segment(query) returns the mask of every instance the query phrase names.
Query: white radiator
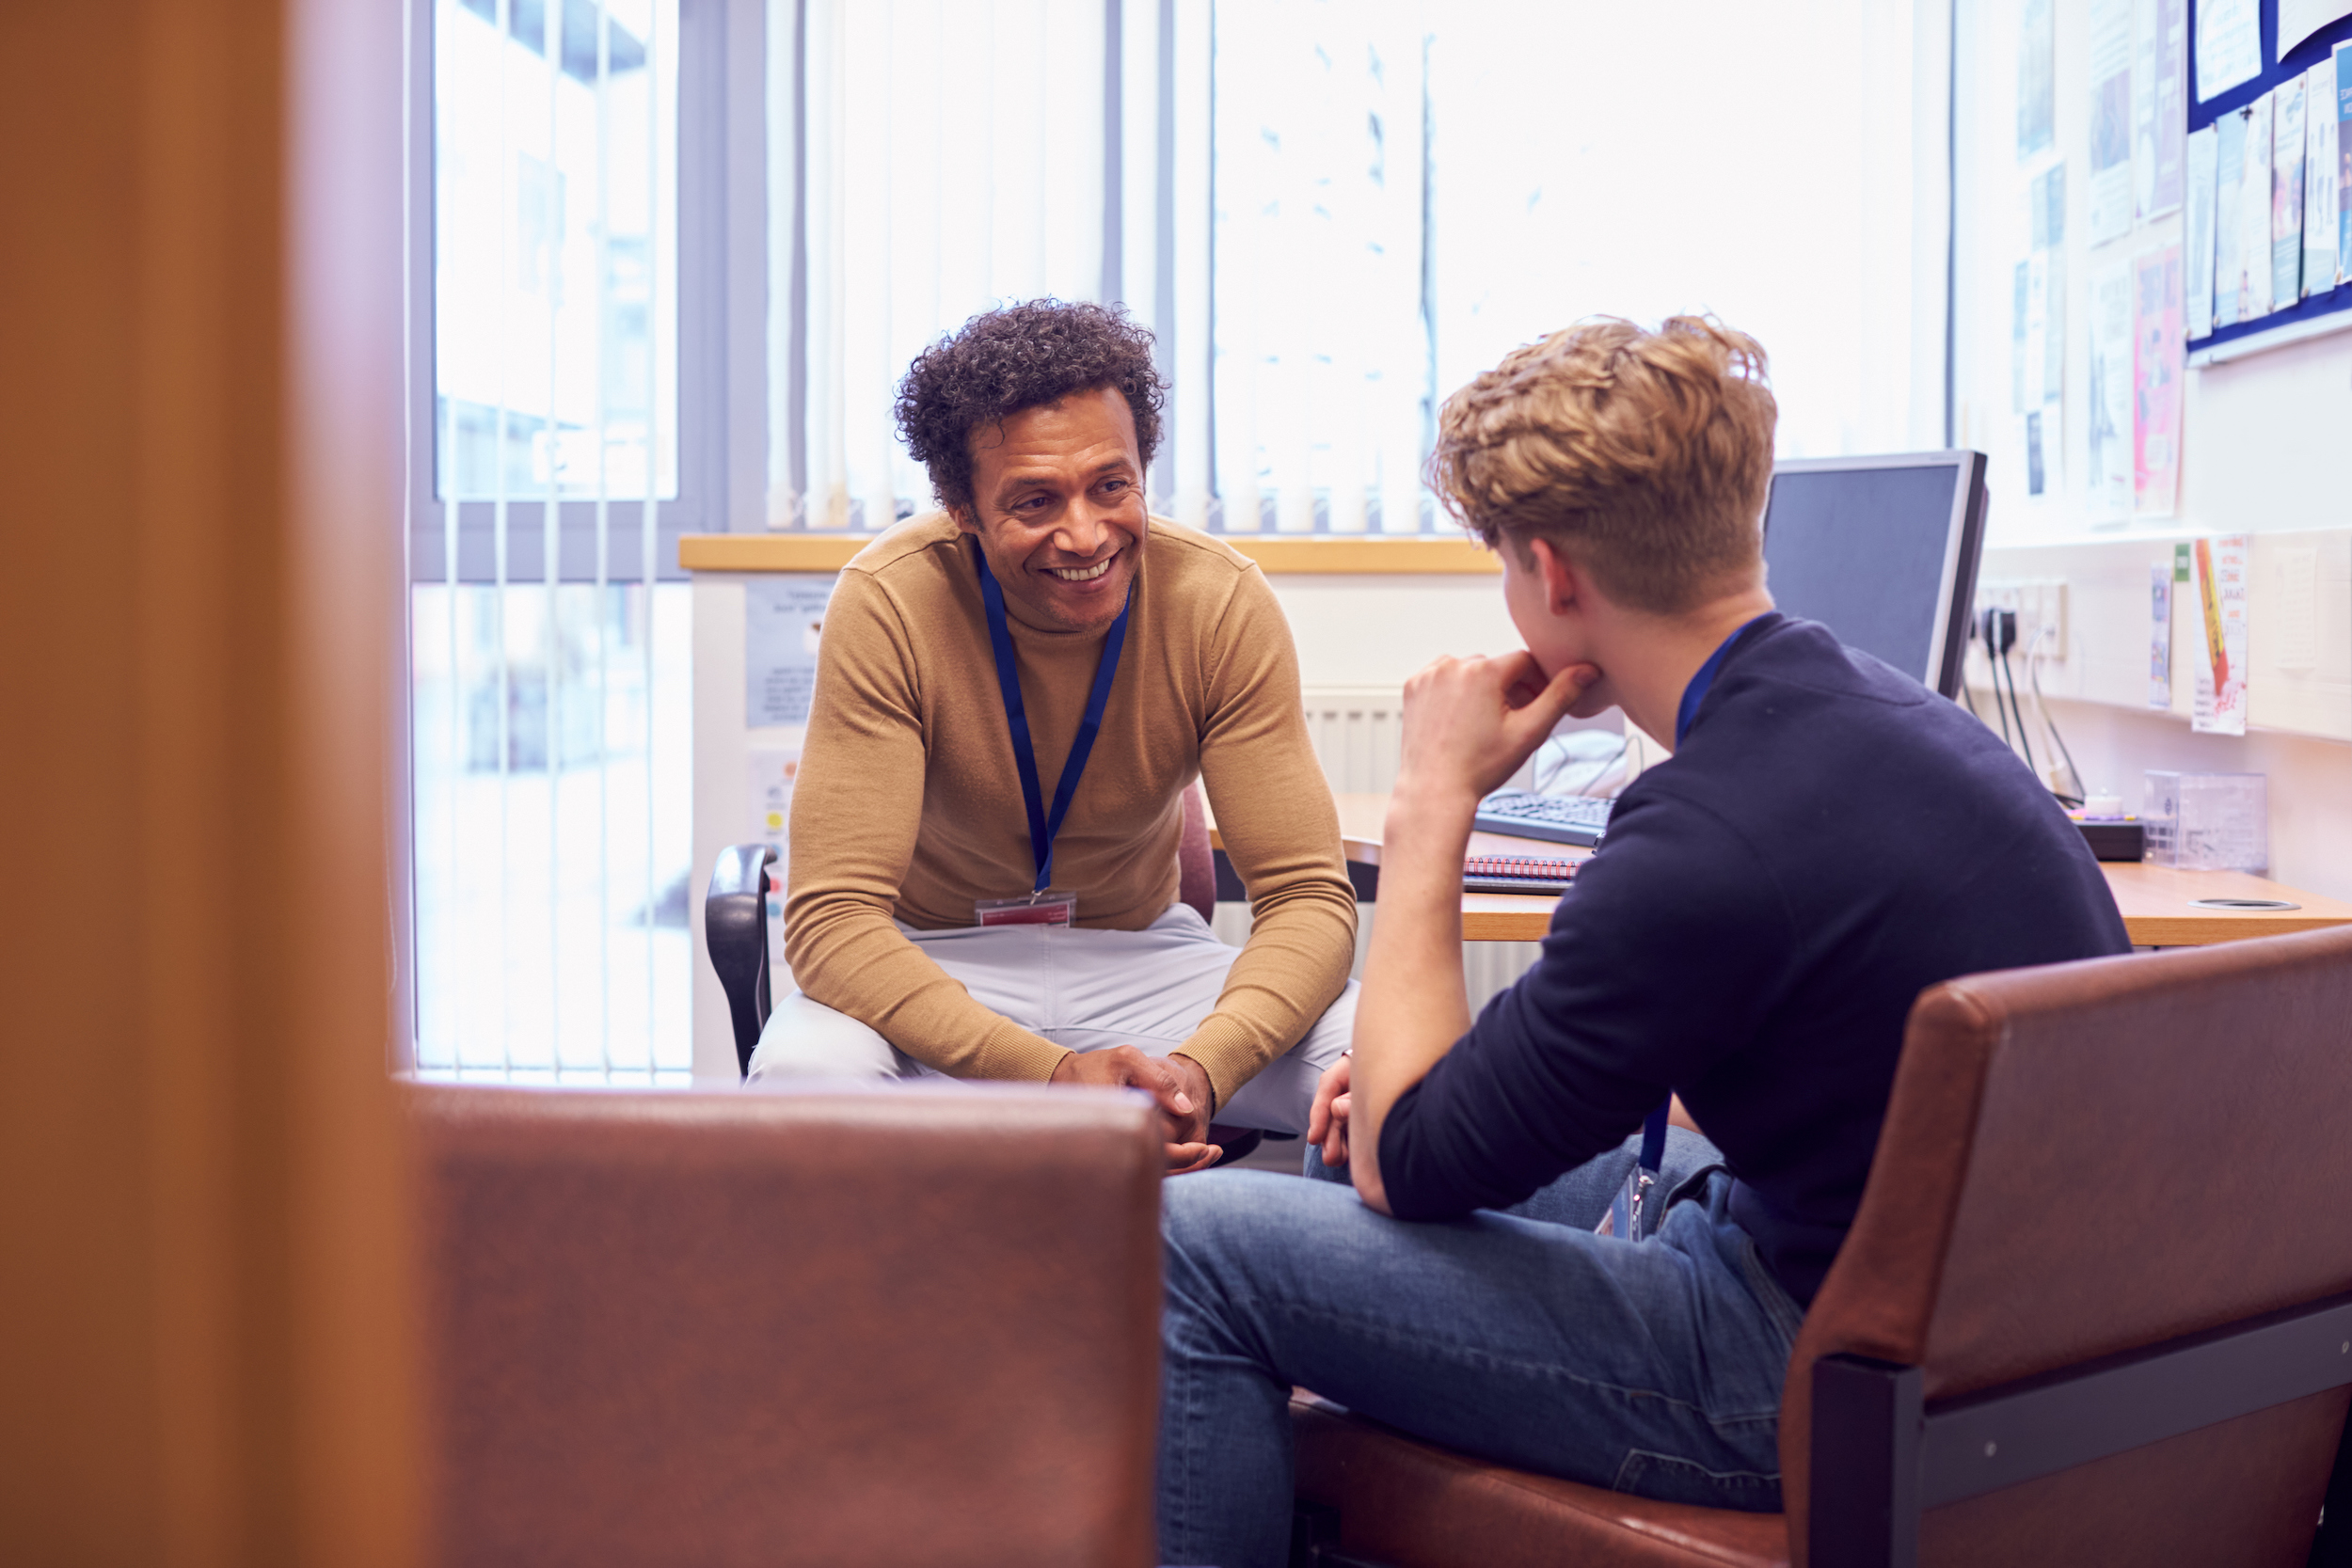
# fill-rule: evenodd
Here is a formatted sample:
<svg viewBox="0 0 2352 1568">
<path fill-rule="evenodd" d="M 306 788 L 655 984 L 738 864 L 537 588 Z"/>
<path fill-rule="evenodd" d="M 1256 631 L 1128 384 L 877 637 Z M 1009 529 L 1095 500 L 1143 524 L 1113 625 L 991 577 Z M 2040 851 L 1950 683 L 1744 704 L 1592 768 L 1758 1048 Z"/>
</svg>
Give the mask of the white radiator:
<svg viewBox="0 0 2352 1568">
<path fill-rule="evenodd" d="M 1401 689 L 1391 687 L 1306 687 L 1303 694 L 1310 735 L 1329 784 L 1335 793 L 1384 793 L 1393 786 L 1399 762 Z M 1464 972 L 1472 1015 L 1534 963 L 1539 949 L 1534 942 L 1465 942 Z M 1220 938 L 1236 944 L 1246 940 L 1250 922 L 1247 905 L 1219 904 L 1215 927 Z M 1355 974 L 1359 979 L 1376 907 L 1364 905 L 1359 912 Z"/>
</svg>

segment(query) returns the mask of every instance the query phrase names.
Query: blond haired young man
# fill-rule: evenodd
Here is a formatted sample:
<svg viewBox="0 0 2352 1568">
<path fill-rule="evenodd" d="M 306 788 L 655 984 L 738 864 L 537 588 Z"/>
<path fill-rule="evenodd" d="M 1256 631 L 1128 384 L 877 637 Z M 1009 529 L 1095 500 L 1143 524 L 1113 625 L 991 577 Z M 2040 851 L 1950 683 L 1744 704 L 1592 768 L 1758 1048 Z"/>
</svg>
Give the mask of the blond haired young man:
<svg viewBox="0 0 2352 1568">
<path fill-rule="evenodd" d="M 1911 1003 L 1924 987 L 1959 974 L 2125 951 L 2122 925 L 2083 840 L 2020 763 L 1964 712 L 1815 625 L 1776 615 L 1763 578 L 1760 529 L 1776 414 L 1760 346 L 1709 320 L 1674 317 L 1655 332 L 1603 319 L 1518 350 L 1447 402 L 1430 470 L 1442 501 L 1502 557 L 1504 603 L 1527 647 L 1509 657 L 1439 659 L 1407 686 L 1401 768 L 1384 837 L 1380 908 L 1356 1019 L 1353 1055 L 1326 1073 L 1310 1129 L 1341 1183 L 1222 1172 L 1166 1193 L 1167 1296 L 1159 1507 L 1163 1560 L 1248 1568 L 1282 1561 L 1292 1481 L 1285 1403 L 1295 1383 L 1412 1433 L 1522 1467 L 1671 1500 L 1766 1511 L 1779 1506 L 1776 1418 L 1789 1349 L 1860 1202 Z M 1459 879 L 1476 801 L 1509 777 L 1563 717 L 1614 705 L 1675 752 L 1624 792 L 1602 847 L 1559 905 L 1538 965 L 1471 1021 L 1460 972 Z M 1664 1128 L 1663 1105 L 1677 1093 L 1714 1141 Z M 1657 1172 L 1639 1208 L 1619 1199 L 1637 1167 Z"/>
</svg>

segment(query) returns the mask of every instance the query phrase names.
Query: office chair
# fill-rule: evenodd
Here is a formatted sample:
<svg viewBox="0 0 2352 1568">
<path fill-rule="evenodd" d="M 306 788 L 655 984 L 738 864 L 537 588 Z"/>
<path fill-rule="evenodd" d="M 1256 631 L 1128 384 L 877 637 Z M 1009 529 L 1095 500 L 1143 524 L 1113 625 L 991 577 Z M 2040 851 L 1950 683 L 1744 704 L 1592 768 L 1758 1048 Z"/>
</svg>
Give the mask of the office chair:
<svg viewBox="0 0 2352 1568">
<path fill-rule="evenodd" d="M 931 1085 L 904 1092 L 612 1092 L 419 1085 L 406 1090 L 417 1158 L 436 1561 L 447 1564 L 882 1564 L 1150 1562 L 1160 1285 L 1158 1127 L 1147 1105 L 1102 1091 Z"/>
<path fill-rule="evenodd" d="M 1300 1564 L 1536 1568 L 1536 1564 L 1752 1565 L 2187 1563 L 2295 1564 L 2344 1560 L 2352 1541 L 2352 1468 L 2340 1457 L 2352 1377 L 2352 1084 L 2344 1019 L 2352 1016 L 2352 927 L 2319 932 L 1968 977 L 1930 989 L 1914 1007 L 1887 1117 L 1855 1225 L 1804 1323 L 1786 1383 L 1779 1436 L 1785 1516 L 1661 1503 L 1503 1466 L 1415 1440 L 1303 1393 L 1295 1398 Z"/>
<path fill-rule="evenodd" d="M 715 862 L 706 899 L 706 947 L 725 995 L 741 1073 L 746 1072 L 773 1004 L 770 973 L 766 891 L 768 869 L 777 859 L 774 849 L 762 842 L 723 847 Z M 1179 848 L 1179 901 L 1194 909 L 1206 923 L 1214 918 L 1216 880 L 1204 798 L 1197 781 L 1183 796 L 1184 821 Z M 1212 1125 L 1209 1138 L 1224 1149 L 1218 1164 L 1232 1164 L 1258 1147 L 1263 1135 L 1257 1130 Z"/>
</svg>

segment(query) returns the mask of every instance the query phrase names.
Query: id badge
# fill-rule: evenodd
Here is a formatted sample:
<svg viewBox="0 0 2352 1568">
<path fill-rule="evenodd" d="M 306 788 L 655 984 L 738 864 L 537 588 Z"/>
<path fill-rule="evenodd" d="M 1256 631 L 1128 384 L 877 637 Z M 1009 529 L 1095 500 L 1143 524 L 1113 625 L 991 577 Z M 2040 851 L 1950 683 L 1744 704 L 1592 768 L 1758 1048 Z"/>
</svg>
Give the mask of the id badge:
<svg viewBox="0 0 2352 1568">
<path fill-rule="evenodd" d="M 1611 1204 L 1611 1209 L 1596 1227 L 1597 1234 L 1640 1241 L 1655 1228 L 1655 1214 L 1657 1173 L 1644 1168 L 1637 1162 Z"/>
<path fill-rule="evenodd" d="M 977 923 L 982 927 L 1032 925 L 1041 926 L 1069 927 L 1074 923 L 1076 898 L 1074 893 L 1048 889 L 1027 895 L 1011 898 L 975 901 Z"/>
</svg>

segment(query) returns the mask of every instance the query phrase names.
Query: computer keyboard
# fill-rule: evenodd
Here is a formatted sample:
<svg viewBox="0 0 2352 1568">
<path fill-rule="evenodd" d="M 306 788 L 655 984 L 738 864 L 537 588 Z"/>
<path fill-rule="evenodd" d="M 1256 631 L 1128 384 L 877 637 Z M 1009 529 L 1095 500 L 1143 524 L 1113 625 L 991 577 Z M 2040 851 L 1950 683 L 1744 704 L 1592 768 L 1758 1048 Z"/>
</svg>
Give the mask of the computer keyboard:
<svg viewBox="0 0 2352 1568">
<path fill-rule="evenodd" d="M 1482 801 L 1473 820 L 1478 831 L 1585 847 L 1597 846 L 1604 834 L 1613 801 L 1609 798 L 1543 795 L 1527 791 L 1507 789 L 1495 792 Z"/>
</svg>

